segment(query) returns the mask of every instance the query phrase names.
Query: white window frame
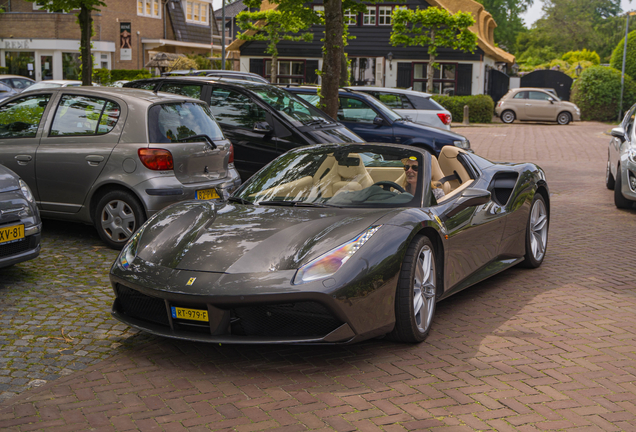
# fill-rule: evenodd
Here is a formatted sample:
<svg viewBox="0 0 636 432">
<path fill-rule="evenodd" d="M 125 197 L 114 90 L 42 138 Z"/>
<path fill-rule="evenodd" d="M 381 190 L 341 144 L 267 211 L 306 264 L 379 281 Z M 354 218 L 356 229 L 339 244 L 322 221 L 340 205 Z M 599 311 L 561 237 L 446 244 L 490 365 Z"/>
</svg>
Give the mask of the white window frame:
<svg viewBox="0 0 636 432">
<path fill-rule="evenodd" d="M 148 17 L 158 19 L 162 19 L 162 9 L 161 0 L 137 0 L 136 5 L 136 11 L 138 16 Z M 155 14 L 155 3 L 157 6 L 157 14 Z M 140 13 L 139 9 L 140 5 L 142 7 L 142 11 Z M 150 7 L 150 13 L 147 12 Z"/>
<path fill-rule="evenodd" d="M 363 15 L 363 21 L 362 25 L 365 26 L 376 26 L 377 20 L 377 10 L 376 6 L 368 6 L 366 11 Z"/>
<path fill-rule="evenodd" d="M 392 18 L 393 6 L 378 6 L 377 11 L 377 22 L 379 26 L 390 26 Z M 388 13 L 382 14 L 383 11 Z"/>
<path fill-rule="evenodd" d="M 358 13 L 354 12 L 350 10 L 345 10 L 344 13 L 343 20 L 346 25 L 357 25 L 358 21 Z"/>
<path fill-rule="evenodd" d="M 183 3 L 184 7 L 186 22 L 188 23 L 202 25 L 209 25 L 210 14 L 209 11 L 209 3 L 201 1 L 193 0 L 185 0 Z M 199 19 L 197 20 L 194 19 L 195 13 L 195 6 L 198 6 L 199 14 Z M 190 7 L 190 14 L 191 18 L 188 18 L 188 7 Z M 202 9 L 204 11 L 205 15 L 202 13 Z"/>
</svg>

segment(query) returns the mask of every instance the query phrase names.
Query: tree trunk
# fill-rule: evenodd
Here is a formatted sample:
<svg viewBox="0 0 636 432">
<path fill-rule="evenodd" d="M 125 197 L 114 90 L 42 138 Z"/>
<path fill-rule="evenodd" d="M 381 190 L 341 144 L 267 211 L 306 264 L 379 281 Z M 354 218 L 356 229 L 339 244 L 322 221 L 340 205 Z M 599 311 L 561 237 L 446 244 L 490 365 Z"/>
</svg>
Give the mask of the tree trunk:
<svg viewBox="0 0 636 432">
<path fill-rule="evenodd" d="M 91 45 L 92 23 L 93 22 L 90 10 L 84 6 L 81 6 L 79 15 L 78 16 L 81 32 L 80 45 L 80 49 L 82 65 L 82 85 L 87 86 L 92 86 L 92 73 L 93 65 L 91 53 Z"/>
<path fill-rule="evenodd" d="M 343 49 L 343 54 L 341 58 L 341 62 L 340 81 L 339 83 L 340 87 L 350 86 L 348 63 L 347 57 L 345 54 Z"/>
<path fill-rule="evenodd" d="M 429 62 L 427 66 L 427 92 L 433 94 L 433 84 L 434 70 L 433 65 L 436 58 L 434 54 L 429 53 Z M 431 40 L 431 45 L 434 45 L 435 39 L 435 31 L 431 30 L 430 36 Z"/>
<path fill-rule="evenodd" d="M 323 66 L 322 70 L 321 105 L 323 111 L 336 120 L 338 109 L 338 97 L 339 83 L 341 76 L 341 63 L 344 55 L 343 34 L 343 21 L 342 0 L 324 0 L 325 24 L 325 34 Z"/>
<path fill-rule="evenodd" d="M 272 58 L 271 57 L 270 74 L 270 81 L 273 85 L 277 83 L 278 58 L 277 44 L 280 40 L 277 33 L 272 32 L 270 35 L 270 39 L 268 52 L 271 54 Z"/>
</svg>

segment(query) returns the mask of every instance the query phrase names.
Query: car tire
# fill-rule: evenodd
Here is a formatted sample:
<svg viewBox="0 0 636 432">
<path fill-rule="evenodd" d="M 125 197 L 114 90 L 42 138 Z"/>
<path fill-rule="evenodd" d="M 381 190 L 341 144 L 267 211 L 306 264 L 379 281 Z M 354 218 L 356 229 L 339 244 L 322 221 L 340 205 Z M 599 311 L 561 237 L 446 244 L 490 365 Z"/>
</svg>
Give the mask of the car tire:
<svg viewBox="0 0 636 432">
<path fill-rule="evenodd" d="M 502 113 L 500 117 L 503 123 L 509 124 L 513 123 L 516 117 L 515 113 L 511 110 L 507 110 L 503 112 Z"/>
<path fill-rule="evenodd" d="M 146 219 L 145 212 L 143 207 L 135 196 L 128 192 L 119 190 L 115 190 L 107 193 L 99 199 L 95 211 L 93 220 L 96 228 L 101 239 L 112 249 L 120 250 L 132 235 L 143 223 Z"/>
<path fill-rule="evenodd" d="M 607 189 L 612 190 L 616 189 L 615 188 L 615 180 L 613 175 L 611 172 L 611 164 L 609 160 L 610 159 L 608 159 L 606 171 L 606 185 Z"/>
<path fill-rule="evenodd" d="M 388 336 L 395 341 L 415 343 L 423 341 L 429 333 L 435 311 L 438 292 L 437 288 L 438 276 L 438 270 L 435 249 L 430 239 L 425 236 L 417 236 L 410 244 L 405 255 L 397 287 L 395 299 L 395 308 L 396 320 L 394 329 Z"/>
<path fill-rule="evenodd" d="M 566 125 L 570 123 L 572 119 L 572 117 L 570 113 L 566 112 L 561 112 L 557 117 L 557 123 L 561 125 Z"/>
<path fill-rule="evenodd" d="M 522 265 L 527 268 L 536 268 L 540 266 L 544 259 L 547 247 L 549 224 L 549 214 L 544 197 L 540 193 L 535 192 L 528 218 L 525 237 L 525 253 Z"/>
<path fill-rule="evenodd" d="M 622 191 L 622 177 L 620 164 L 617 169 L 617 175 L 615 180 L 614 195 L 614 202 L 616 207 L 620 209 L 628 209 L 632 208 L 633 202 L 623 196 Z"/>
</svg>

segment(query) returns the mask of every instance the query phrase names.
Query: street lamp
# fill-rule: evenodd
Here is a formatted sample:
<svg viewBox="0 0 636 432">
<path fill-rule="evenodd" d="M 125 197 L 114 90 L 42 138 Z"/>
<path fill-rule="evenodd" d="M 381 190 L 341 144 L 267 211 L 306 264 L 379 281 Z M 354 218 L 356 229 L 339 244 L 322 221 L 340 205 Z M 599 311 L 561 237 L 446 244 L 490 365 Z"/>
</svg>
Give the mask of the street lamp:
<svg viewBox="0 0 636 432">
<path fill-rule="evenodd" d="M 579 62 L 576 68 L 575 69 L 575 73 L 578 78 L 580 76 L 583 69 Z"/>
<path fill-rule="evenodd" d="M 622 114 L 622 109 L 623 97 L 624 85 L 625 67 L 627 47 L 628 32 L 629 24 L 629 17 L 636 14 L 636 12 L 628 12 L 626 15 L 626 28 L 624 42 L 624 46 L 622 63 L 621 80 L 621 90 L 619 108 L 618 118 L 618 122 L 620 123 Z"/>
</svg>

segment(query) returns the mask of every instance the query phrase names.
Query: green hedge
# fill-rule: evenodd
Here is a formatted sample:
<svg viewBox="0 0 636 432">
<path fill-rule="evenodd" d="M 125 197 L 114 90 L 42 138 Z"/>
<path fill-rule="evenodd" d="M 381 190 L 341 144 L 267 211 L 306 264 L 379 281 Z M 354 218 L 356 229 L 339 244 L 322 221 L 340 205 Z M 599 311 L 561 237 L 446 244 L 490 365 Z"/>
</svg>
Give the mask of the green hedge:
<svg viewBox="0 0 636 432">
<path fill-rule="evenodd" d="M 628 34 L 627 45 L 627 51 L 625 69 L 625 73 L 633 79 L 636 79 L 636 31 L 633 31 Z M 622 38 L 613 51 L 610 60 L 610 66 L 620 71 L 622 69 L 625 38 Z"/>
<path fill-rule="evenodd" d="M 8 74 L 8 69 L 9 71 L 8 67 L 0 67 L 0 74 Z"/>
<path fill-rule="evenodd" d="M 142 69 L 143 70 L 120 70 L 114 69 L 110 71 L 111 79 L 112 83 L 113 82 L 121 80 L 133 80 L 138 79 L 149 78 L 153 75 L 146 70 Z"/>
<path fill-rule="evenodd" d="M 487 95 L 457 96 L 434 95 L 431 97 L 449 111 L 451 112 L 453 122 L 463 122 L 464 106 L 469 105 L 469 121 L 472 123 L 491 123 L 494 111 L 494 103 L 491 97 Z"/>
<path fill-rule="evenodd" d="M 621 89 L 621 72 L 611 67 L 601 66 L 594 66 L 584 70 L 573 86 L 570 100 L 581 109 L 581 120 L 607 121 L 616 122 L 617 118 Z M 636 84 L 626 73 L 624 83 L 623 112 L 629 109 L 636 101 Z"/>
</svg>

